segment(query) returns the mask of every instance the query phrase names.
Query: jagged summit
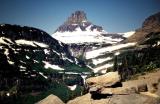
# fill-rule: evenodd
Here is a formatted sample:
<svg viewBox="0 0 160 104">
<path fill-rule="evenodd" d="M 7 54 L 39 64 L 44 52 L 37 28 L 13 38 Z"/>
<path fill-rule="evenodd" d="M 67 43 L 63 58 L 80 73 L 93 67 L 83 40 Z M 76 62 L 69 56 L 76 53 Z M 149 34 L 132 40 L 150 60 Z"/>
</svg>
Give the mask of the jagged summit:
<svg viewBox="0 0 160 104">
<path fill-rule="evenodd" d="M 157 13 L 152 15 L 145 19 L 145 20 L 142 25 L 142 27 L 136 30 L 135 34 L 130 37 L 125 41 L 128 42 L 139 42 L 140 43 L 144 41 L 146 36 L 148 36 L 146 35 L 152 32 L 154 33 L 159 32 L 160 32 L 160 12 Z"/>
<path fill-rule="evenodd" d="M 85 22 L 87 22 L 87 20 L 86 13 L 83 11 L 75 11 L 75 12 L 71 14 L 71 15 L 68 19 L 65 24 L 81 24 Z"/>
<path fill-rule="evenodd" d="M 100 26 L 95 25 L 88 21 L 86 14 L 84 11 L 75 11 L 75 12 L 71 14 L 72 15 L 68 17 L 68 18 L 64 23 L 64 24 L 59 27 L 55 32 L 72 32 L 77 30 L 78 29 L 82 31 L 92 31 L 97 30 L 95 31 L 102 32 L 103 30 L 104 29 Z"/>
</svg>

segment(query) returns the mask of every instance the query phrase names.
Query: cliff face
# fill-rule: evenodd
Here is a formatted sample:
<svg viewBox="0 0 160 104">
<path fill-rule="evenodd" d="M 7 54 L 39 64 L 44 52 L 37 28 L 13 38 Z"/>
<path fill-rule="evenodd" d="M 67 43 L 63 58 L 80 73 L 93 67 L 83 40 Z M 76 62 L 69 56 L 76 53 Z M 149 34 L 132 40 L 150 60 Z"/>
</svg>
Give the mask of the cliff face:
<svg viewBox="0 0 160 104">
<path fill-rule="evenodd" d="M 136 30 L 135 34 L 130 37 L 125 41 L 128 42 L 141 42 L 145 39 L 146 35 L 152 32 L 160 32 L 160 12 L 155 14 L 151 16 L 150 16 L 146 19 L 145 20 L 143 23 L 141 28 Z"/>
<path fill-rule="evenodd" d="M 77 23 L 75 24 L 79 23 L 80 24 L 88 20 L 87 19 L 85 12 L 84 14 L 84 11 L 75 11 L 77 12 L 73 13 L 72 14 L 68 19 L 65 24 L 72 24 Z"/>
</svg>

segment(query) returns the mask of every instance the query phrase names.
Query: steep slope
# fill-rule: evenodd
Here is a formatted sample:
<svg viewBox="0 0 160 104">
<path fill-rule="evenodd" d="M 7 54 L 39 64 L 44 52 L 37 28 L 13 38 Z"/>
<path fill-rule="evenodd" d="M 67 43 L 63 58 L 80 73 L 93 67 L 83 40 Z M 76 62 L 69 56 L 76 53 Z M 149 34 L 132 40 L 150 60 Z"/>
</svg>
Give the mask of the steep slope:
<svg viewBox="0 0 160 104">
<path fill-rule="evenodd" d="M 155 14 L 154 14 L 145 19 L 145 21 L 143 23 L 141 28 L 136 30 L 135 34 L 128 38 L 125 42 L 143 42 L 145 38 L 146 35 L 152 32 L 160 32 L 160 12 Z"/>
<path fill-rule="evenodd" d="M 36 63 L 38 63 L 40 60 L 46 66 L 44 67 L 48 67 L 52 68 L 52 66 L 61 70 L 65 70 L 65 65 L 67 65 L 67 63 L 72 64 L 76 63 L 77 60 L 71 56 L 69 51 L 68 50 L 68 46 L 54 39 L 46 33 L 43 31 L 39 30 L 35 28 L 27 27 L 14 26 L 5 24 L 3 24 L 0 26 L 1 36 L 0 34 L 1 53 L 5 55 L 9 64 L 10 64 L 14 65 L 15 59 L 11 57 L 17 57 L 22 54 L 24 55 L 24 59 L 26 56 L 26 59 L 34 61 Z M 36 55 L 38 55 L 42 58 L 38 60 Z M 18 62 L 21 63 L 23 62 Z"/>
<path fill-rule="evenodd" d="M 51 94 L 46 91 L 52 88 L 52 92 L 57 94 L 56 89 L 59 89 L 56 87 L 54 87 L 59 85 L 59 88 L 63 87 L 63 92 L 59 94 L 58 93 L 59 97 L 64 97 L 63 100 L 66 100 L 69 95 L 64 96 L 63 93 L 67 93 L 65 91 L 70 90 L 66 87 L 70 81 L 68 80 L 72 79 L 72 84 L 83 85 L 81 76 L 78 73 L 86 72 L 90 72 L 89 68 L 85 67 L 85 63 L 84 65 L 83 62 L 80 62 L 75 58 L 71 56 L 69 51 L 68 50 L 68 46 L 52 38 L 50 35 L 43 31 L 35 28 L 23 26 L 25 27 L 22 27 L 17 25 L 1 24 L 0 27 L 0 79 L 1 79 L 0 83 L 0 87 L 1 91 L 0 92 L 2 95 L 3 99 L 0 99 L 1 102 L 4 103 L 8 101 L 12 100 L 13 95 L 20 96 L 22 95 L 22 97 L 29 93 L 34 92 L 32 93 L 38 92 L 39 93 L 45 91 L 47 94 L 44 95 Z M 76 73 L 73 77 L 72 73 Z M 7 96 L 11 96 L 12 97 L 7 97 Z M 22 103 L 26 103 L 28 102 L 24 102 Z M 66 77 L 65 75 L 66 72 Z"/>
<path fill-rule="evenodd" d="M 142 66 L 146 67 L 146 66 L 154 63 L 154 66 L 158 67 L 159 60 L 158 62 L 159 53 L 158 55 L 159 50 L 160 38 L 159 34 L 160 28 L 160 13 L 158 13 L 156 14 L 151 16 L 146 19 L 143 24 L 143 27 L 135 32 L 134 31 L 126 33 L 118 33 L 121 34 L 125 34 L 122 36 L 128 37 L 127 39 L 116 44 L 93 50 L 86 52 L 85 56 L 87 60 L 87 64 L 92 67 L 93 71 L 96 72 L 102 72 L 106 73 L 106 69 L 107 70 L 114 67 L 116 62 L 119 66 L 121 66 L 124 60 L 128 60 L 126 61 L 131 63 L 127 63 L 131 66 L 129 67 L 133 66 L 135 67 L 136 65 L 140 67 L 138 68 L 144 70 Z M 138 63 L 133 62 L 136 60 L 139 62 L 144 65 L 139 66 Z M 114 61 L 117 59 L 118 62 Z M 135 68 L 133 68 L 137 70 L 139 69 Z M 145 59 L 146 57 L 147 59 L 147 60 Z M 154 50 L 155 52 L 152 51 Z M 126 58 L 127 58 L 129 59 L 125 59 Z M 133 65 L 136 64 L 135 66 Z M 131 70 L 133 69 L 128 69 Z M 118 56 L 118 60 L 117 58 Z"/>
</svg>

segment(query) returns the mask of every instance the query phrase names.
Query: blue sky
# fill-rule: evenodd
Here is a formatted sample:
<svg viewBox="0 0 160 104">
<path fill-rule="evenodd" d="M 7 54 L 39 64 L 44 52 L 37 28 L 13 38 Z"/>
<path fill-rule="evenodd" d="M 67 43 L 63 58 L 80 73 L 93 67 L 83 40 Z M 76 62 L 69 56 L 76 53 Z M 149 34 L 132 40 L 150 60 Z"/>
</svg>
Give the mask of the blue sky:
<svg viewBox="0 0 160 104">
<path fill-rule="evenodd" d="M 88 20 L 97 25 L 99 25 L 103 27 L 106 31 L 114 33 L 119 32 L 125 32 L 133 30 L 138 28 L 141 27 L 142 23 L 146 17 L 150 16 L 151 15 L 160 11 L 160 0 L 0 0 L 0 23 L 5 23 L 22 25 L 35 27 L 43 30 L 51 34 L 57 29 L 57 27 L 64 23 L 64 22 L 71 14 L 72 13 L 77 10 L 84 10 L 87 15 Z"/>
</svg>

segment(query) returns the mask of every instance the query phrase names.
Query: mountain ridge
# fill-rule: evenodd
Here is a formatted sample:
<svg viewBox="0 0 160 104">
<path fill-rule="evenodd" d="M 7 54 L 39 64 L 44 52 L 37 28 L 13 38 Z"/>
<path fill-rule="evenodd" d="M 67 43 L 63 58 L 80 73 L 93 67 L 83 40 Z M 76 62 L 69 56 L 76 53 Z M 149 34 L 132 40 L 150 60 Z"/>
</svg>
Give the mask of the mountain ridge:
<svg viewBox="0 0 160 104">
<path fill-rule="evenodd" d="M 136 30 L 135 34 L 130 37 L 126 40 L 124 41 L 127 42 L 133 42 L 137 41 L 139 43 L 143 42 L 145 38 L 146 35 L 152 32 L 160 32 L 160 12 L 156 13 L 146 18 L 142 24 L 142 27 Z"/>
</svg>

